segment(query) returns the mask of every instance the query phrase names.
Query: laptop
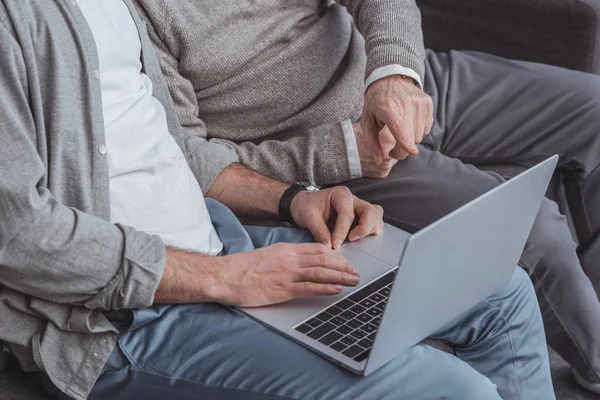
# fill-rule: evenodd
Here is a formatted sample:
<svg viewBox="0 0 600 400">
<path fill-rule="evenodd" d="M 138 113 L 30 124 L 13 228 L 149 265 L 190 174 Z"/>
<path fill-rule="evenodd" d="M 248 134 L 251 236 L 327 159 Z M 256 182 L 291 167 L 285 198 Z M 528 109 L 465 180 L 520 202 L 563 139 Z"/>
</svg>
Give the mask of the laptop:
<svg viewBox="0 0 600 400">
<path fill-rule="evenodd" d="M 558 161 L 558 156 L 554 156 L 502 184 L 416 233 L 411 234 L 386 224 L 381 234 L 345 244 L 338 250 L 361 275 L 361 282 L 357 287 L 346 288 L 338 295 L 296 299 L 282 304 L 241 310 L 254 319 L 352 372 L 366 376 L 379 368 L 406 349 L 418 343 L 505 286 L 510 280 L 516 267 Z"/>
</svg>

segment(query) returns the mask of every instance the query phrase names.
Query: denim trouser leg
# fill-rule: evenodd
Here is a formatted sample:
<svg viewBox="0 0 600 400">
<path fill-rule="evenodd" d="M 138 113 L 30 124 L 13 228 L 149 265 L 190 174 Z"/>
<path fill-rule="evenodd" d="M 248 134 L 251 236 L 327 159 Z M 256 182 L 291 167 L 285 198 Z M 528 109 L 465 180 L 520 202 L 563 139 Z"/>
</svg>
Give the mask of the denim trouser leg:
<svg viewBox="0 0 600 400">
<path fill-rule="evenodd" d="M 518 269 L 507 286 L 433 336 L 456 344 L 458 357 L 440 351 L 425 345 L 414 346 L 368 377 L 357 376 L 340 368 L 302 347 L 262 326 L 235 309 L 214 304 L 197 304 L 153 307 L 145 310 L 135 311 L 133 325 L 120 337 L 119 348 L 115 350 L 91 394 L 89 399 L 277 399 L 458 399 L 463 400 L 510 399 L 545 400 L 554 398 L 540 314 L 531 283 L 526 273 Z M 310 235 L 300 230 L 280 228 L 250 227 L 244 229 L 229 211 L 220 204 L 209 201 L 209 209 L 218 232 L 225 243 L 227 252 L 245 251 L 279 241 L 310 241 Z"/>
</svg>

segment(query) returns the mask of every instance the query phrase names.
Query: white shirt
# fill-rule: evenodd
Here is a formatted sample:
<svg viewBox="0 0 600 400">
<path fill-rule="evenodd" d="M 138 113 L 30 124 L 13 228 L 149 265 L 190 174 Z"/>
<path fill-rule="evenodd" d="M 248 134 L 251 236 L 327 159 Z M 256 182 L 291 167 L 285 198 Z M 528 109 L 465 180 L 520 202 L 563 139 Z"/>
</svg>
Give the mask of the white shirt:
<svg viewBox="0 0 600 400">
<path fill-rule="evenodd" d="M 152 81 L 142 72 L 141 55 L 141 45 L 138 32 L 129 10 L 122 0 L 77 0 L 92 32 L 97 46 L 100 70 L 96 78 L 100 80 L 106 139 L 106 154 L 109 159 L 111 222 L 124 224 L 149 233 L 158 235 L 167 245 L 192 251 L 215 255 L 222 251 L 222 244 L 211 222 L 199 184 L 193 175 L 181 150 L 169 132 L 164 107 L 153 95 Z"/>
</svg>

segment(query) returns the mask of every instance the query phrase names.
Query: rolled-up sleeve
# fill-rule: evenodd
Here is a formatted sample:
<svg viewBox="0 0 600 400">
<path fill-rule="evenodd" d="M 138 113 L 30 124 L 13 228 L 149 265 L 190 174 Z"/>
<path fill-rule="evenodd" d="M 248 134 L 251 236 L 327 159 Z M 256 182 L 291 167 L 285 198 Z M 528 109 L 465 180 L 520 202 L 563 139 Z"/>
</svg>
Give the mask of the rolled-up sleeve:
<svg viewBox="0 0 600 400">
<path fill-rule="evenodd" d="M 43 184 L 47 172 L 33 141 L 36 125 L 30 111 L 26 71 L 20 47 L 12 35 L 0 21 L 0 119 L 0 285 L 30 296 L 54 302 L 107 310 L 126 308 L 143 308 L 151 305 L 166 262 L 165 244 L 159 238 L 129 227 L 115 225 L 101 218 L 61 204 Z"/>
</svg>

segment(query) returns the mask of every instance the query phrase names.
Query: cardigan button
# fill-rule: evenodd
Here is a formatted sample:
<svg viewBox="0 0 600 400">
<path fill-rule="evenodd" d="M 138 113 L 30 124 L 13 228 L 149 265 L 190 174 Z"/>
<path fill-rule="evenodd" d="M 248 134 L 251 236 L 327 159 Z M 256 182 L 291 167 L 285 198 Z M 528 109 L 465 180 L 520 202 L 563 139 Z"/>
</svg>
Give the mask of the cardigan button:
<svg viewBox="0 0 600 400">
<path fill-rule="evenodd" d="M 98 151 L 101 155 L 105 155 L 107 153 L 107 149 L 106 145 L 103 144 L 99 145 L 98 150 Z"/>
</svg>

